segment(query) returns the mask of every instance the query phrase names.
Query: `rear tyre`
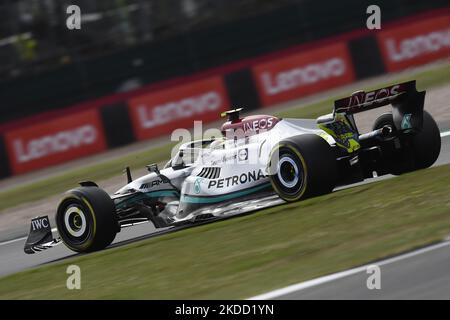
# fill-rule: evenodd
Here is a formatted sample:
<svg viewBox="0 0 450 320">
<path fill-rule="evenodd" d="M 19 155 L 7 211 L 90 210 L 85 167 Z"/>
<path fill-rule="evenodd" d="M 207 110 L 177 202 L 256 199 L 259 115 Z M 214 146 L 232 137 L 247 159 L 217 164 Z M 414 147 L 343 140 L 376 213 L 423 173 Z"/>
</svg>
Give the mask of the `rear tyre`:
<svg viewBox="0 0 450 320">
<path fill-rule="evenodd" d="M 330 145 L 322 137 L 312 134 L 305 134 L 290 138 L 280 142 L 272 151 L 269 166 L 269 174 L 272 186 L 278 195 L 286 201 L 291 202 L 328 193 L 332 191 L 336 184 L 337 176 L 336 155 Z"/>
<path fill-rule="evenodd" d="M 388 171 L 394 175 L 398 175 L 409 172 L 430 167 L 434 164 L 440 154 L 441 144 L 441 140 L 439 128 L 430 114 L 426 111 L 423 112 L 423 125 L 422 129 L 419 133 L 400 139 L 400 148 L 393 152 L 385 152 L 384 155 L 386 157 L 385 162 L 388 167 Z M 396 129 L 394 123 L 392 113 L 385 113 L 376 120 L 373 127 L 374 130 L 379 129 L 387 125 L 392 127 L 394 136 Z"/>
<path fill-rule="evenodd" d="M 119 230 L 116 214 L 114 202 L 106 192 L 99 188 L 95 187 L 81 187 L 68 191 L 58 207 L 56 215 L 56 223 L 58 231 L 64 243 L 72 250 L 78 252 L 90 252 L 104 249 L 111 244 Z"/>
</svg>

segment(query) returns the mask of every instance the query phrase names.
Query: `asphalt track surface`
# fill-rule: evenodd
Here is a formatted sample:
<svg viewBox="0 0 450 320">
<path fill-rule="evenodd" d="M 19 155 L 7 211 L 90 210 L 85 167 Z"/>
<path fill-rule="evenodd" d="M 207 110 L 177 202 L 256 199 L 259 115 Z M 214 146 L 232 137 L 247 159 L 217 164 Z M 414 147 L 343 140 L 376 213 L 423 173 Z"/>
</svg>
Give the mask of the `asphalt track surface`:
<svg viewBox="0 0 450 320">
<path fill-rule="evenodd" d="M 382 279 L 381 290 L 367 290 L 366 281 L 369 275 L 363 270 L 335 278 L 331 277 L 333 281 L 315 281 L 314 285 L 300 286 L 299 290 L 288 291 L 283 294 L 269 294 L 260 298 L 279 299 L 401 299 L 427 298 L 436 299 L 450 299 L 450 274 L 447 269 L 450 264 L 450 242 L 446 242 L 438 248 L 389 263 L 381 266 Z M 24 237 L 0 243 L 0 276 L 3 276 L 79 255 L 67 249 L 63 244 L 37 254 L 29 255 L 23 253 Z M 111 247 L 117 247 L 170 232 L 175 232 L 179 229 L 162 229 L 156 230 L 150 222 L 132 227 L 123 229 L 117 236 Z M 450 164 L 450 134 L 442 137 L 441 154 L 435 165 Z M 393 178 L 391 175 L 367 180 L 362 183 L 369 183 L 383 179 Z"/>
<path fill-rule="evenodd" d="M 450 299 L 450 274 L 447 269 L 450 264 L 450 239 L 446 241 L 389 259 L 381 261 L 368 265 L 298 284 L 296 287 L 286 288 L 274 296 L 269 294 L 265 297 L 254 297 L 258 298 L 292 300 L 307 300 L 314 299 L 329 300 L 342 299 L 361 300 L 395 299 L 399 300 L 410 299 Z M 368 266 L 378 265 L 380 272 L 380 289 L 368 289 L 367 281 L 373 272 L 368 273 Z"/>
</svg>

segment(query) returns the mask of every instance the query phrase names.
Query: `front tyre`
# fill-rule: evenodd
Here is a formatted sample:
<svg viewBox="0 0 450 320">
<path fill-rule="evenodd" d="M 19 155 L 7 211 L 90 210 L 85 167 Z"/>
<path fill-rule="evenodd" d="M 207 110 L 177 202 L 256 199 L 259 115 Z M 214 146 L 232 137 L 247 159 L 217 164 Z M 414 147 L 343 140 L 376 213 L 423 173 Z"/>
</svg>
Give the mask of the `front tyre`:
<svg viewBox="0 0 450 320">
<path fill-rule="evenodd" d="M 272 151 L 269 166 L 269 176 L 273 187 L 276 193 L 283 199 L 290 202 L 331 192 L 336 185 L 337 175 L 336 157 L 334 152 L 330 145 L 322 138 L 314 134 L 305 134 L 290 138 L 280 142 Z"/>
<path fill-rule="evenodd" d="M 97 187 L 81 187 L 68 191 L 58 207 L 56 215 L 56 223 L 58 231 L 63 242 L 72 250 L 78 252 L 90 252 L 100 250 L 105 248 L 112 243 L 119 229 L 116 215 L 114 202 L 106 192 Z"/>
</svg>

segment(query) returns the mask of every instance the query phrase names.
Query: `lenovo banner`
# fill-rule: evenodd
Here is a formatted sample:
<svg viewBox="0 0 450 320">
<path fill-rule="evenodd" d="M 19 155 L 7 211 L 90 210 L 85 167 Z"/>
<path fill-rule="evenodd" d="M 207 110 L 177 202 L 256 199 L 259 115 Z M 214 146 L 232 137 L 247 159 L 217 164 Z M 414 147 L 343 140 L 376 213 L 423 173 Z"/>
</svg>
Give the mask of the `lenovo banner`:
<svg viewBox="0 0 450 320">
<path fill-rule="evenodd" d="M 379 45 L 381 49 L 386 67 L 388 71 L 396 71 L 404 69 L 408 67 L 420 65 L 439 59 L 450 57 L 450 17 L 444 16 L 417 22 L 381 32 L 377 36 Z"/>
<path fill-rule="evenodd" d="M 228 109 L 229 105 L 226 90 L 221 77 L 214 77 L 203 80 L 140 96 L 129 100 L 129 108 L 134 131 L 136 138 L 140 140 L 158 136 L 172 132 L 175 128 L 192 128 L 194 120 L 201 120 L 205 122 L 218 120 L 220 113 Z"/>
<path fill-rule="evenodd" d="M 263 106 L 269 106 L 278 103 L 302 97 L 314 93 L 334 87 L 352 82 L 354 79 L 354 72 L 349 53 L 345 44 L 339 43 L 340 44 L 331 45 L 317 49 L 310 50 L 272 61 L 257 65 L 253 69 L 253 74 L 259 93 Z"/>
<path fill-rule="evenodd" d="M 11 131 L 6 133 L 5 138 L 11 167 L 14 174 L 18 174 L 61 163 L 70 160 L 105 150 L 106 146 L 103 130 L 99 115 L 97 110 L 91 110 L 63 117 Z"/>
</svg>

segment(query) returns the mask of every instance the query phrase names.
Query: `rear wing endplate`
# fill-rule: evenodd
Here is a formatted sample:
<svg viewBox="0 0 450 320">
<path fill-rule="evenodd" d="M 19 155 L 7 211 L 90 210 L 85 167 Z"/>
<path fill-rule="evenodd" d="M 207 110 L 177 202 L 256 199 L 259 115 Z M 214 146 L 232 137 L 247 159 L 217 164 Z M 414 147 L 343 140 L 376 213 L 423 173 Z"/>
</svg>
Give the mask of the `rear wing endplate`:
<svg viewBox="0 0 450 320">
<path fill-rule="evenodd" d="M 334 106 L 334 113 L 353 114 L 366 111 L 388 105 L 392 105 L 392 111 L 395 125 L 397 130 L 404 131 L 412 131 L 421 130 L 423 121 L 423 111 L 426 91 L 422 91 L 418 92 L 416 88 L 416 80 L 393 85 L 367 92 L 363 91 L 358 91 L 347 97 L 335 101 Z"/>
</svg>

